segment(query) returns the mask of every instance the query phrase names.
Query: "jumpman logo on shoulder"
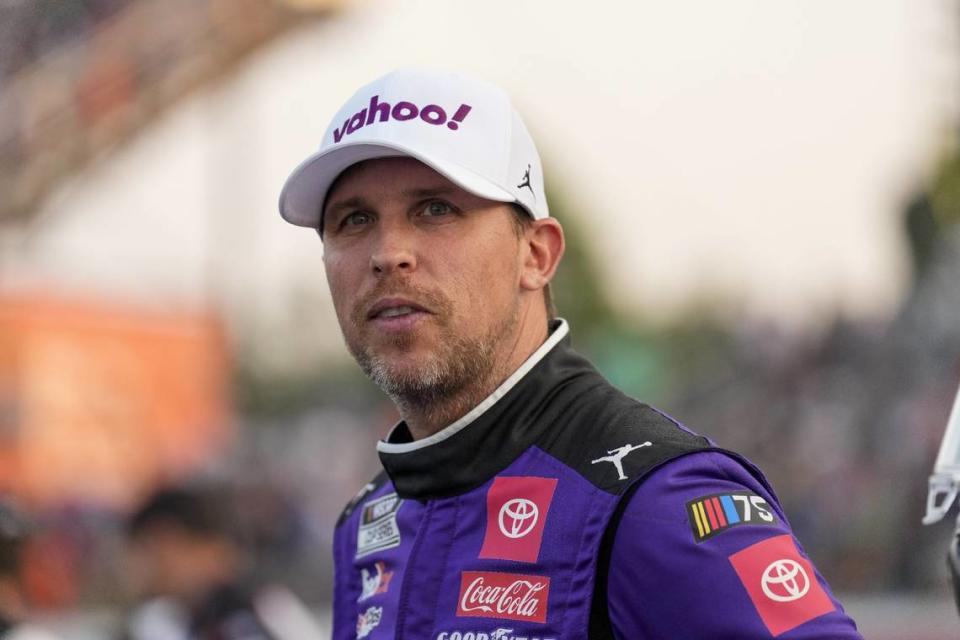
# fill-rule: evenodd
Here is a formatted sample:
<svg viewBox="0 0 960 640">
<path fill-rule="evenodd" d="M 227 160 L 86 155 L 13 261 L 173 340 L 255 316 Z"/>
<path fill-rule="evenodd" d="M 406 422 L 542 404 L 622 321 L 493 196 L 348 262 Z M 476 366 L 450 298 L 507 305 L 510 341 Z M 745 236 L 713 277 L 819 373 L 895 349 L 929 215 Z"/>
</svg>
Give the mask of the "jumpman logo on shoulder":
<svg viewBox="0 0 960 640">
<path fill-rule="evenodd" d="M 529 189 L 535 198 L 536 195 L 532 188 L 530 180 L 531 164 L 527 164 L 529 165 L 525 171 L 523 179 L 520 184 L 516 185 L 519 190 L 525 187 Z"/>
<path fill-rule="evenodd" d="M 609 455 L 601 457 L 592 461 L 591 464 L 595 464 L 601 462 L 610 462 L 614 464 L 617 470 L 620 481 L 628 479 L 623 470 L 623 459 L 633 451 L 648 446 L 652 446 L 651 442 L 648 441 L 638 445 L 627 444 L 618 448 L 608 451 Z"/>
</svg>

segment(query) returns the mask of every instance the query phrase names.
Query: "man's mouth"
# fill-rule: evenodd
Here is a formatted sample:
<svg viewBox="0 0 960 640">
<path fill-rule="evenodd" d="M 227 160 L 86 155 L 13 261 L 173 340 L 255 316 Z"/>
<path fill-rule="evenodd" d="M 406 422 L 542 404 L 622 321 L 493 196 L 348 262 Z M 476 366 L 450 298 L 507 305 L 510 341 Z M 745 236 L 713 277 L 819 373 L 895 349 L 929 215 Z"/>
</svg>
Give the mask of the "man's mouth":
<svg viewBox="0 0 960 640">
<path fill-rule="evenodd" d="M 416 303 L 409 300 L 397 298 L 386 298 L 378 301 L 369 309 L 367 316 L 368 320 L 381 320 L 396 319 L 429 314 L 430 311 Z"/>
<path fill-rule="evenodd" d="M 403 316 L 417 311 L 413 307 L 405 306 L 401 306 L 399 307 L 393 307 L 385 309 L 374 316 L 376 318 L 385 318 Z"/>
</svg>

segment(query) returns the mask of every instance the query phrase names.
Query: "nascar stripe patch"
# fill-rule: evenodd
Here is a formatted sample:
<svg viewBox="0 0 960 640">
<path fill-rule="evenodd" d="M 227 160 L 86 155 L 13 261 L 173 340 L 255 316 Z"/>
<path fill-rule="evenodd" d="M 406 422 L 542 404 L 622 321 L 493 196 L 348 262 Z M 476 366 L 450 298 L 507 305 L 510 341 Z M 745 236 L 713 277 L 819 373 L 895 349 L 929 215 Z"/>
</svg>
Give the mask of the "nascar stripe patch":
<svg viewBox="0 0 960 640">
<path fill-rule="evenodd" d="M 774 512 L 764 498 L 752 492 L 743 491 L 704 496 L 686 503 L 687 513 L 695 541 L 699 543 L 734 527 L 742 525 L 771 525 L 776 523 Z"/>
</svg>

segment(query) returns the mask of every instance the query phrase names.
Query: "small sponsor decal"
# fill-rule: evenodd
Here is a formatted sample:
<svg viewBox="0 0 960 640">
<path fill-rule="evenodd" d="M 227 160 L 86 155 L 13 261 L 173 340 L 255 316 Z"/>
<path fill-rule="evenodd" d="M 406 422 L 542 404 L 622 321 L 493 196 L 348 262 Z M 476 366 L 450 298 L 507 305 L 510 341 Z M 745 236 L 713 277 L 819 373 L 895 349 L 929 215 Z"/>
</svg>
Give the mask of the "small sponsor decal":
<svg viewBox="0 0 960 640">
<path fill-rule="evenodd" d="M 780 535 L 762 541 L 731 555 L 729 559 L 745 588 L 763 622 L 773 636 L 778 636 L 810 620 L 835 610 L 834 604 L 816 580 L 814 569 L 810 562 L 801 556 L 791 535 Z"/>
<path fill-rule="evenodd" d="M 765 499 L 751 492 L 742 491 L 704 496 L 686 503 L 686 510 L 695 541 L 699 543 L 732 528 L 743 525 L 774 525 L 776 521 L 773 510 Z"/>
<path fill-rule="evenodd" d="M 546 623 L 550 580 L 547 576 L 528 575 L 499 572 L 487 572 L 465 571 L 461 573 L 461 587 L 456 615 L 462 617 L 480 617 L 542 623 Z"/>
<path fill-rule="evenodd" d="M 386 571 L 386 564 L 382 561 L 377 561 L 372 570 L 365 568 L 361 568 L 361 594 L 358 599 L 358 602 L 362 602 L 376 595 L 387 593 L 393 575 L 393 571 Z"/>
<path fill-rule="evenodd" d="M 364 503 L 358 531 L 356 558 L 360 558 L 377 551 L 393 548 L 399 545 L 401 540 L 399 528 L 396 517 L 397 512 L 403 502 L 395 492 Z"/>
<path fill-rule="evenodd" d="M 526 477 L 496 477 L 487 493 L 487 524 L 483 543 L 479 555 L 481 559 L 500 559 L 534 563 L 538 560 L 545 524 L 557 482 L 556 478 Z"/>
<path fill-rule="evenodd" d="M 436 636 L 435 640 L 556 640 L 556 638 L 551 636 L 544 636 L 530 635 L 529 632 L 522 632 L 515 634 L 513 628 L 497 628 L 490 631 L 445 631 L 441 632 Z"/>
<path fill-rule="evenodd" d="M 373 629 L 379 625 L 382 618 L 383 607 L 369 607 L 366 611 L 358 615 L 356 627 L 356 638 L 361 639 L 367 637 L 373 630 Z"/>
</svg>

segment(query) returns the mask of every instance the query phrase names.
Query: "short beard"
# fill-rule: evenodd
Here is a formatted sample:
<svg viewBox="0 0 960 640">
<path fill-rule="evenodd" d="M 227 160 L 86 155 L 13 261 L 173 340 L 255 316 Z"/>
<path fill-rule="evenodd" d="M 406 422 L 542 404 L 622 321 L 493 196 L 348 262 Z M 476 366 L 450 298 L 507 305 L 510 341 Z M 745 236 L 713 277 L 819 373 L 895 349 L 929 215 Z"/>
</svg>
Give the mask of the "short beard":
<svg viewBox="0 0 960 640">
<path fill-rule="evenodd" d="M 425 417 L 459 417 L 493 391 L 492 385 L 498 384 L 497 373 L 506 363 L 497 363 L 498 347 L 514 335 L 519 319 L 519 303 L 516 303 L 504 319 L 479 338 L 468 338 L 458 335 L 447 325 L 443 325 L 437 349 L 423 364 L 415 368 L 397 368 L 362 345 L 353 345 L 350 349 L 363 372 L 392 399 L 402 414 L 415 412 Z M 398 336 L 393 345 L 402 349 L 411 345 L 412 339 L 407 336 Z"/>
</svg>

